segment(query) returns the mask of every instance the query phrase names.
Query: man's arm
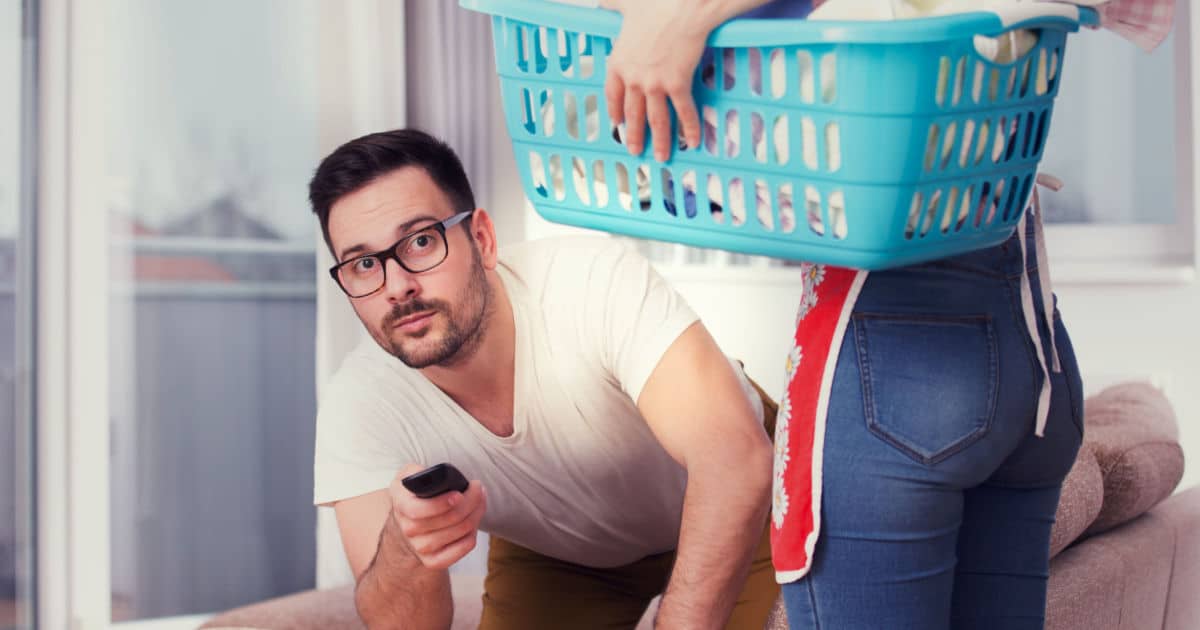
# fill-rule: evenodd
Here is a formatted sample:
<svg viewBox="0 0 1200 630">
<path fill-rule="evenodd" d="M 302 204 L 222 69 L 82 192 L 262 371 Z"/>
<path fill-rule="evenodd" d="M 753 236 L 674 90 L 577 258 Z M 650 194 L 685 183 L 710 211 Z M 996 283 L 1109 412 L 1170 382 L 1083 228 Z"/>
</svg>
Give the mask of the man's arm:
<svg viewBox="0 0 1200 630">
<path fill-rule="evenodd" d="M 764 531 L 770 500 L 772 453 L 770 442 L 733 369 L 704 326 L 697 321 L 677 338 L 652 372 L 636 403 L 665 449 L 686 468 L 688 477 L 676 563 L 660 608 L 658 626 L 665 628 L 722 628 L 729 617 L 747 575 L 754 550 Z"/>
<path fill-rule="evenodd" d="M 398 473 L 390 488 L 335 503 L 335 509 L 346 554 L 356 579 L 355 602 L 358 614 L 369 628 L 387 628 L 442 629 L 450 627 L 453 615 L 451 592 L 447 568 L 475 548 L 478 525 L 486 508 L 486 500 L 480 483 L 474 480 L 465 493 L 450 492 L 431 499 L 420 499 L 412 495 L 398 480 L 422 468 L 411 464 Z"/>
</svg>

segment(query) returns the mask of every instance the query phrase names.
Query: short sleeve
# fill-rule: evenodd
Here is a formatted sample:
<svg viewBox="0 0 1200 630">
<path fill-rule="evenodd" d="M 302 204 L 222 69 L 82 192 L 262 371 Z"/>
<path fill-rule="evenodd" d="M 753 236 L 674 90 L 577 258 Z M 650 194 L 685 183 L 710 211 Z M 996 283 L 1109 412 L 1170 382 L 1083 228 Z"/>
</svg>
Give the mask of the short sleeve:
<svg viewBox="0 0 1200 630">
<path fill-rule="evenodd" d="M 699 319 L 686 301 L 662 278 L 645 257 L 622 243 L 614 241 L 602 250 L 591 262 L 588 291 L 591 313 L 587 319 L 588 325 L 595 326 L 594 337 L 601 345 L 599 352 L 605 368 L 635 403 L 654 369 L 676 339 Z"/>
<path fill-rule="evenodd" d="M 416 447 L 404 439 L 404 435 L 393 430 L 398 421 L 362 376 L 363 369 L 355 366 L 344 364 L 323 391 L 317 415 L 314 461 L 314 505 L 325 505 L 387 488 L 398 470 L 408 462 L 420 460 Z"/>
</svg>

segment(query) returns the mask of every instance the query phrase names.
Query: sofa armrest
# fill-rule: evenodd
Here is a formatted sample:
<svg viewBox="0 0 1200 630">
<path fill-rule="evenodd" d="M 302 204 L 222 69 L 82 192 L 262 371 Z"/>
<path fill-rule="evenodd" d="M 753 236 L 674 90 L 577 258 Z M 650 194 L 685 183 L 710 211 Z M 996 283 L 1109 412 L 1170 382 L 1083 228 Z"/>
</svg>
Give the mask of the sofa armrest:
<svg viewBox="0 0 1200 630">
<path fill-rule="evenodd" d="M 1176 542 L 1170 589 L 1167 599 L 1167 606 L 1164 630 L 1191 630 L 1200 618 L 1200 599 L 1196 595 L 1200 590 L 1200 487 L 1194 487 L 1169 497 L 1152 511 L 1171 524 L 1175 530 Z"/>
<path fill-rule="evenodd" d="M 245 606 L 222 613 L 207 621 L 201 628 L 207 629 L 230 628 L 265 630 L 366 630 L 358 616 L 354 602 L 353 584 L 329 589 L 306 591 Z M 463 573 L 451 574 L 455 611 L 452 630 L 474 630 L 478 625 L 482 607 L 483 576 Z"/>
<path fill-rule="evenodd" d="M 366 630 L 359 619 L 354 604 L 353 585 L 348 585 L 334 589 L 306 591 L 253 604 L 221 613 L 200 627 L 205 629 L 226 628 L 247 628 L 277 630 L 314 630 L 327 629 Z"/>
</svg>

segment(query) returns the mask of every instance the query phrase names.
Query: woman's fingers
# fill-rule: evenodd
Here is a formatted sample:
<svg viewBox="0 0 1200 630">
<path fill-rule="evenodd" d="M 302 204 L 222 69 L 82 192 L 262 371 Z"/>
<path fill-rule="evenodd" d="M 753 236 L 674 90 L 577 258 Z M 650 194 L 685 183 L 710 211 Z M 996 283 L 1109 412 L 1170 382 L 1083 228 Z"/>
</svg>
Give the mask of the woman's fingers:
<svg viewBox="0 0 1200 630">
<path fill-rule="evenodd" d="M 666 96 L 661 91 L 648 95 L 645 106 L 653 145 L 654 158 L 660 162 L 665 162 L 670 156 L 673 135 L 671 131 L 671 118 Z"/>
<path fill-rule="evenodd" d="M 626 86 L 624 98 L 624 111 L 626 130 L 626 145 L 631 154 L 636 156 L 641 154 L 644 148 L 644 143 L 646 127 L 646 110 L 647 106 L 645 95 L 635 86 Z"/>
<path fill-rule="evenodd" d="M 698 112 L 690 90 L 690 86 L 686 86 L 681 89 L 677 89 L 670 93 L 670 97 L 683 133 L 687 148 L 696 148 L 700 146 L 701 140 L 701 130 Z"/>
<path fill-rule="evenodd" d="M 610 66 L 606 79 L 605 92 L 609 117 L 613 126 L 617 126 L 624 122 L 625 96 L 625 84 L 623 78 L 615 68 Z"/>
</svg>

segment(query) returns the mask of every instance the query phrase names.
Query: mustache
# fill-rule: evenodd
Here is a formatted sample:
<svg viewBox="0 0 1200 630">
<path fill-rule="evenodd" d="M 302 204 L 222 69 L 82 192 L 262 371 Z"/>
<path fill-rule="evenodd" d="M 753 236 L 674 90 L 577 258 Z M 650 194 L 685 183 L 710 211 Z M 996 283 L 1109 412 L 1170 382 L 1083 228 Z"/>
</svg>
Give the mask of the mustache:
<svg viewBox="0 0 1200 630">
<path fill-rule="evenodd" d="M 447 305 L 440 300 L 423 300 L 415 298 L 407 302 L 395 305 L 389 313 L 384 318 L 382 323 L 385 329 L 394 327 L 396 322 L 404 318 L 423 311 L 441 311 L 445 312 Z"/>
</svg>

